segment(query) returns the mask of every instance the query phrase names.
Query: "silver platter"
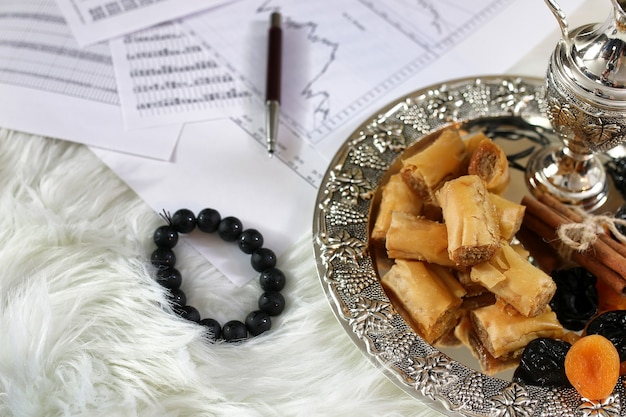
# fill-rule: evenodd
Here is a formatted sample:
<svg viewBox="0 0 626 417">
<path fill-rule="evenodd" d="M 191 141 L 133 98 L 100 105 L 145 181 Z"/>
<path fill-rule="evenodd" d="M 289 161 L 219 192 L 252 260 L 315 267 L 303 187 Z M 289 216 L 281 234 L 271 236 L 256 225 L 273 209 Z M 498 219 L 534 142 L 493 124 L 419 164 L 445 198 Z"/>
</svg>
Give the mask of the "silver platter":
<svg viewBox="0 0 626 417">
<path fill-rule="evenodd" d="M 542 79 L 511 76 L 486 76 L 455 80 L 416 91 L 392 103 L 365 122 L 346 140 L 331 162 L 320 187 L 316 203 L 313 226 L 313 239 L 319 277 L 330 305 L 339 322 L 362 353 L 399 387 L 433 408 L 448 415 L 487 416 L 626 416 L 624 382 L 619 382 L 612 396 L 600 403 L 581 398 L 574 389 L 527 386 L 512 382 L 510 374 L 488 376 L 482 373 L 466 348 L 459 355 L 453 351 L 436 349 L 417 335 L 392 305 L 379 282 L 379 276 L 382 266 L 369 242 L 369 217 L 377 205 L 377 189 L 397 167 L 393 164 L 405 151 L 427 144 L 432 134 L 452 125 L 472 131 L 478 129 L 502 144 L 512 165 L 512 182 L 505 196 L 517 202 L 527 191 L 524 178 L 525 165 L 530 154 L 556 140 L 544 113 L 544 83 Z"/>
</svg>

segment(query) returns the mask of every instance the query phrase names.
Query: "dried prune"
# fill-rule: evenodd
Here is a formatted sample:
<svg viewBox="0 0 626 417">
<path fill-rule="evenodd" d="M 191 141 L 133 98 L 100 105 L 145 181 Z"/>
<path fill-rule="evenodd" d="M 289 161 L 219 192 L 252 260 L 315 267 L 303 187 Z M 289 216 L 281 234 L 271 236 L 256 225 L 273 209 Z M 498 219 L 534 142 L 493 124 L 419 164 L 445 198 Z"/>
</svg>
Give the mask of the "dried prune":
<svg viewBox="0 0 626 417">
<path fill-rule="evenodd" d="M 598 294 L 595 285 L 597 280 L 595 276 L 585 269 L 581 267 L 565 269 L 553 271 L 551 275 L 557 287 L 555 294 L 550 302 L 550 306 L 556 314 L 559 321 L 566 329 L 577 331 L 583 329 L 588 321 L 598 312 Z"/>
<path fill-rule="evenodd" d="M 588 325 L 586 330 L 587 334 L 599 334 L 611 341 L 619 353 L 620 361 L 626 361 L 626 310 L 615 310 L 606 312 L 593 319 Z"/>
<path fill-rule="evenodd" d="M 571 346 L 570 342 L 547 338 L 539 338 L 530 342 L 523 351 L 519 365 L 514 372 L 513 381 L 518 383 L 530 385 L 568 387 L 571 385 L 566 375 L 564 366 L 565 358 Z"/>
</svg>

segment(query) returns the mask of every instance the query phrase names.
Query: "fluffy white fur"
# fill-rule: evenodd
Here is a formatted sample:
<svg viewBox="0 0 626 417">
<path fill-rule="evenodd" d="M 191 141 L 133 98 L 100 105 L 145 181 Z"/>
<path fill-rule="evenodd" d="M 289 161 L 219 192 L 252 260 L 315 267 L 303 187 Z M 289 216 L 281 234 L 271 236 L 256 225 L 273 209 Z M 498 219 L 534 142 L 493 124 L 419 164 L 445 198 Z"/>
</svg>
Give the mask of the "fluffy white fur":
<svg viewBox="0 0 626 417">
<path fill-rule="evenodd" d="M 152 249 L 151 233 L 162 220 L 84 146 L 3 130 L 0 136 L 0 416 L 109 416 L 425 416 L 440 415 L 400 390 L 360 353 L 333 316 L 317 278 L 310 236 L 304 236 L 278 263 L 289 278 L 284 293 L 289 304 L 270 332 L 239 345 L 205 342 L 200 327 L 177 318 L 168 311 L 163 290 L 153 281 L 147 259 Z M 205 316 L 210 315 L 219 320 L 241 317 L 254 308 L 260 291 L 256 279 L 243 288 L 236 288 L 183 241 L 177 253 L 189 301 Z M 206 203 L 219 209 L 216 201 Z"/>
</svg>

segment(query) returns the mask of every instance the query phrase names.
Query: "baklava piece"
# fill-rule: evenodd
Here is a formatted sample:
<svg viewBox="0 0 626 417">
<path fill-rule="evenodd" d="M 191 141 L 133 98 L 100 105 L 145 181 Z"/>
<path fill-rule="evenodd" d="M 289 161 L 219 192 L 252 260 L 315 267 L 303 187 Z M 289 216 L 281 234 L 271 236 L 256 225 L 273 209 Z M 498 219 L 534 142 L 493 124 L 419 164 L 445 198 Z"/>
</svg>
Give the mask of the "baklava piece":
<svg viewBox="0 0 626 417">
<path fill-rule="evenodd" d="M 496 216 L 496 212 L 482 179 L 475 175 L 466 175 L 446 182 L 438 191 L 436 195 L 437 200 L 442 209 L 443 219 L 448 231 L 448 248 L 449 256 L 458 266 L 471 266 L 491 259 L 501 244 L 499 222 Z"/>
<path fill-rule="evenodd" d="M 496 216 L 499 221 L 499 225 L 500 235 L 503 240 L 510 242 L 521 228 L 523 222 L 525 211 L 525 206 L 512 201 L 493 193 L 489 193 L 490 202 L 495 206 Z"/>
<path fill-rule="evenodd" d="M 503 192 L 510 182 L 510 174 L 508 162 L 506 155 L 503 149 L 486 136 L 484 136 L 470 156 L 467 173 L 471 175 L 477 175 L 484 180 L 487 188 L 490 192 L 497 193 Z"/>
<path fill-rule="evenodd" d="M 381 198 L 375 223 L 371 235 L 374 240 L 382 241 L 385 237 L 391 221 L 392 212 L 398 211 L 416 215 L 421 213 L 423 203 L 421 198 L 407 186 L 399 174 L 393 174 L 382 188 L 381 193 Z"/>
<path fill-rule="evenodd" d="M 441 271 L 421 261 L 410 261 L 398 259 L 391 268 L 381 279 L 382 286 L 394 301 L 394 306 L 404 315 L 408 322 L 412 324 L 418 334 L 426 341 L 431 344 L 450 332 L 456 324 L 460 313 L 459 308 L 463 300 L 449 288 L 444 279 L 438 275 Z"/>
<path fill-rule="evenodd" d="M 488 375 L 494 375 L 517 366 L 519 362 L 518 358 L 512 356 L 508 357 L 495 358 L 485 347 L 480 340 L 473 327 L 469 314 L 464 314 L 455 329 L 454 334 L 457 339 L 470 350 L 473 356 L 479 363 L 482 372 Z"/>
<path fill-rule="evenodd" d="M 470 272 L 470 276 L 473 281 L 477 282 L 495 294 L 497 298 L 510 305 L 518 311 L 523 316 L 532 317 L 541 314 L 547 307 L 556 290 L 556 286 L 551 277 L 541 270 L 533 265 L 517 251 L 505 243 L 492 259 L 486 262 L 473 266 Z"/>
<path fill-rule="evenodd" d="M 458 177 L 466 170 L 467 158 L 465 146 L 457 130 L 453 129 L 445 129 L 435 141 L 420 152 L 404 160 L 400 172 L 404 181 L 424 200 L 434 200 L 434 192 L 447 180 Z"/>
<path fill-rule="evenodd" d="M 444 224 L 421 217 L 401 212 L 392 212 L 391 221 L 386 238 L 386 242 L 387 256 L 392 259 L 399 259 L 418 260 L 450 267 L 454 267 L 455 263 L 448 257 L 448 245 L 447 230 Z"/>
<path fill-rule="evenodd" d="M 566 332 L 557 319 L 556 314 L 548 308 L 542 313 L 534 317 L 527 317 L 516 313 L 510 309 L 504 309 L 494 304 L 473 310 L 470 315 L 474 331 L 485 349 L 495 358 L 517 357 L 530 341 L 540 337 L 562 338 Z"/>
</svg>

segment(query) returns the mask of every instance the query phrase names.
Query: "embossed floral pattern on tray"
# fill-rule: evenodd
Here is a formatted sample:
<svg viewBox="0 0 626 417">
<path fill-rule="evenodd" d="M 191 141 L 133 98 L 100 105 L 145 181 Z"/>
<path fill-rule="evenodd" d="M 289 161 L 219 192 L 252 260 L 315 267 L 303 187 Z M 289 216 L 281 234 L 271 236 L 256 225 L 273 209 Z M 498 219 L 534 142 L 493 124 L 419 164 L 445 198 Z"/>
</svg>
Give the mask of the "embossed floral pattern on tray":
<svg viewBox="0 0 626 417">
<path fill-rule="evenodd" d="M 408 147 L 428 134 L 450 125 L 467 123 L 484 118 L 496 119 L 544 120 L 543 80 L 523 77 L 488 76 L 456 80 L 415 92 L 393 103 L 366 122 L 349 137 L 332 160 L 320 187 L 314 216 L 313 237 L 320 281 L 333 311 L 358 348 L 398 386 L 439 411 L 453 415 L 482 416 L 625 416 L 626 411 L 621 404 L 625 386 L 620 381 L 613 396 L 600 403 L 581 398 L 573 389 L 525 386 L 506 380 L 488 376 L 452 359 L 420 338 L 396 311 L 380 285 L 376 267 L 368 247 L 368 216 L 377 187 L 392 164 Z"/>
</svg>

